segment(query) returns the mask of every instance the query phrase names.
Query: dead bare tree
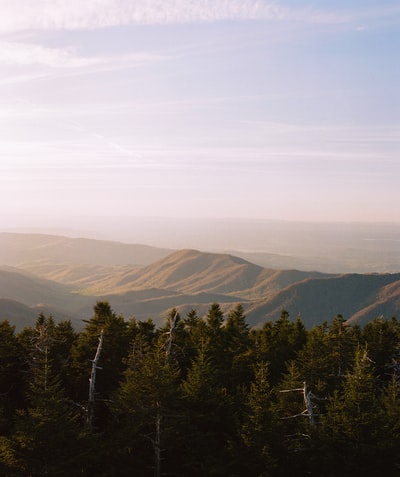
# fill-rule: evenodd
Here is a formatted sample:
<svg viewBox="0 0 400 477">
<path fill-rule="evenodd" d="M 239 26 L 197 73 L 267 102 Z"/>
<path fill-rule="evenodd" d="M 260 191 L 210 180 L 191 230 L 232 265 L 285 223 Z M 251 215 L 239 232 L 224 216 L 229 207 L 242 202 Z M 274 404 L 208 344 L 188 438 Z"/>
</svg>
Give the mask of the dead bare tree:
<svg viewBox="0 0 400 477">
<path fill-rule="evenodd" d="M 178 311 L 176 311 L 173 317 L 170 317 L 169 322 L 170 326 L 170 330 L 166 333 L 169 335 L 168 338 L 166 350 L 166 357 L 168 362 L 169 362 L 171 354 L 172 347 L 174 336 L 176 329 L 177 320 L 178 316 Z"/>
<path fill-rule="evenodd" d="M 310 390 L 308 392 L 306 382 L 303 382 L 303 388 L 298 388 L 283 390 L 279 391 L 282 393 L 295 392 L 302 392 L 303 396 L 304 403 L 306 408 L 305 410 L 297 414 L 283 418 L 284 419 L 297 418 L 295 417 L 304 416 L 309 417 L 310 423 L 313 424 L 315 423 L 315 415 L 313 405 L 311 400 L 312 394 Z"/>
<path fill-rule="evenodd" d="M 87 410 L 87 429 L 91 432 L 93 429 L 93 422 L 95 402 L 95 389 L 96 375 L 97 369 L 103 369 L 97 365 L 98 363 L 102 349 L 104 332 L 105 331 L 101 330 L 98 344 L 95 356 L 93 360 L 91 360 L 92 364 L 91 373 L 89 380 L 89 394 Z"/>
<path fill-rule="evenodd" d="M 162 424 L 161 404 L 158 400 L 157 404 L 156 419 L 156 423 L 155 438 L 153 442 L 154 448 L 154 456 L 155 462 L 154 473 L 155 477 L 161 477 L 161 453 L 162 451 L 161 446 Z M 175 311 L 174 315 L 169 318 L 169 331 L 166 333 L 168 336 L 166 347 L 166 360 L 167 364 L 170 364 L 171 358 L 171 353 L 176 329 L 176 325 L 178 320 L 178 311 Z"/>
</svg>

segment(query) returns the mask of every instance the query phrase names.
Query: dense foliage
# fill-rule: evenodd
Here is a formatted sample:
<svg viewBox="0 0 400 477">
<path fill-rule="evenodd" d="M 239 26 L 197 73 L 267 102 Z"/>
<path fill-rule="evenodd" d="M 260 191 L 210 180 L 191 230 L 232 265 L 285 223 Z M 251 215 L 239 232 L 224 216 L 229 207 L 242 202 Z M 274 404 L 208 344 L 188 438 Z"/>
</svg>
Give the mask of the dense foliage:
<svg viewBox="0 0 400 477">
<path fill-rule="evenodd" d="M 377 318 L 362 328 L 349 325 L 341 316 L 306 331 L 300 317 L 292 321 L 285 310 L 275 322 L 266 322 L 262 329 L 249 329 L 240 304 L 225 317 L 217 302 L 210 306 L 207 316 L 199 317 L 194 309 L 184 317 L 172 309 L 163 328 L 156 328 L 152 321 L 127 320 L 115 314 L 107 302 L 97 302 L 93 316 L 79 333 L 66 321 L 55 323 L 52 317 L 39 315 L 36 325 L 17 334 L 7 320 L 0 323 L 0 475 L 7 477 L 60 476 L 216 476 L 362 476 L 400 475 L 400 325 L 395 318 L 388 320 Z M 101 331 L 103 339 L 95 382 L 96 395 L 92 423 L 88 418 L 88 397 L 89 381 Z"/>
</svg>

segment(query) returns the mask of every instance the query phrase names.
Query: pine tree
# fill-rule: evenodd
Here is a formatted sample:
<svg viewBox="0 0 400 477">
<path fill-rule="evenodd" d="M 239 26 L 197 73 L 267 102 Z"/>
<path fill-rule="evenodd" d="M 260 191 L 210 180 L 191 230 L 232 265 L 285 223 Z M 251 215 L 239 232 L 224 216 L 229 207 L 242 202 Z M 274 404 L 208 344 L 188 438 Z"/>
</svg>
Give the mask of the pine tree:
<svg viewBox="0 0 400 477">
<path fill-rule="evenodd" d="M 22 405 L 23 401 L 24 384 L 23 373 L 24 369 L 22 355 L 23 357 L 23 350 L 15 334 L 15 327 L 10 325 L 9 321 L 2 321 L 0 324 L 0 434 L 7 433 L 11 426 L 10 419 L 14 412 L 15 407 Z"/>
<path fill-rule="evenodd" d="M 83 463 L 83 453 L 82 436 L 77 413 L 72 404 L 66 399 L 58 377 L 53 373 L 50 354 L 54 321 L 40 314 L 35 327 L 36 333 L 30 356 L 30 376 L 29 381 L 28 404 L 27 408 L 19 410 L 16 417 L 14 431 L 8 442 L 8 458 L 5 462 L 9 475 L 50 476 L 58 476 L 82 475 Z"/>
<path fill-rule="evenodd" d="M 241 469 L 240 475 L 248 475 L 267 476 L 272 475 L 276 469 L 276 462 L 274 455 L 279 447 L 277 440 L 276 425 L 272 410 L 272 390 L 269 383 L 269 372 L 267 363 L 260 362 L 255 365 L 254 379 L 251 383 L 250 389 L 247 396 L 246 405 L 241 431 L 242 440 L 246 451 L 239 455 L 241 461 L 237 461 L 237 467 Z"/>
<path fill-rule="evenodd" d="M 327 338 L 328 327 L 326 322 L 320 325 L 314 326 L 307 334 L 307 340 L 303 348 L 300 350 L 296 359 L 297 367 L 302 370 L 303 376 L 308 385 L 312 387 L 319 396 L 327 396 L 332 390 L 330 384 L 332 380 L 331 371 L 332 365 Z"/>
<path fill-rule="evenodd" d="M 74 329 L 70 320 L 65 320 L 57 323 L 52 332 L 52 345 L 50 351 L 50 355 L 53 368 L 60 378 L 64 387 L 69 392 L 70 392 L 69 388 L 71 383 L 71 373 L 70 369 L 71 361 L 71 353 L 72 347 L 77 343 L 78 334 Z"/>
<path fill-rule="evenodd" d="M 381 451 L 381 458 L 382 466 L 387 470 L 387 475 L 396 475 L 400 468 L 400 383 L 399 378 L 393 374 L 391 379 L 384 390 L 381 400 L 381 424 L 378 430 L 377 445 Z"/>
<path fill-rule="evenodd" d="M 384 320 L 383 317 L 378 317 L 366 324 L 362 331 L 361 338 L 368 347 L 368 354 L 374 363 L 375 372 L 381 381 L 387 381 L 392 376 L 388 372 L 388 367 L 399 354 L 399 348 L 400 326 L 396 319 Z"/>
<path fill-rule="evenodd" d="M 250 347 L 250 333 L 242 305 L 238 304 L 234 309 L 230 310 L 226 321 L 225 332 L 225 355 L 226 367 L 224 371 L 226 386 L 230 393 L 234 395 L 240 395 L 241 391 L 248 387 L 253 375 Z"/>
<path fill-rule="evenodd" d="M 205 322 L 202 326 L 197 327 L 199 343 L 198 342 L 197 348 L 201 351 L 212 366 L 214 371 L 218 377 L 219 382 L 224 386 L 226 376 L 226 372 L 230 367 L 229 355 L 226 352 L 226 331 L 223 326 L 224 320 L 224 315 L 219 304 L 214 302 L 209 308 Z"/>
<path fill-rule="evenodd" d="M 373 367 L 368 355 L 366 348 L 359 347 L 355 355 L 354 366 L 348 371 L 344 380 L 342 393 L 335 393 L 328 404 L 326 414 L 321 421 L 322 426 L 321 437 L 325 444 L 325 448 L 331 448 L 337 452 L 336 467 L 336 475 L 367 475 L 376 476 L 381 475 L 382 470 L 379 466 L 380 459 L 378 442 L 379 430 L 382 424 L 378 398 L 378 389 Z M 331 451 L 331 457 L 335 454 Z"/>
<path fill-rule="evenodd" d="M 306 341 L 306 331 L 303 322 L 299 316 L 295 322 L 290 321 L 289 314 L 286 310 L 282 310 L 280 317 L 276 322 L 266 322 L 261 331 L 252 335 L 252 338 L 256 340 L 258 349 L 259 359 L 270 363 L 270 380 L 273 385 L 277 384 L 281 379 L 285 371 L 287 362 L 295 358 L 298 351 L 302 348 Z"/>
<path fill-rule="evenodd" d="M 357 328 L 353 327 L 346 322 L 342 315 L 337 315 L 332 321 L 329 327 L 327 336 L 326 338 L 330 357 L 331 367 L 330 374 L 336 378 L 336 382 L 340 382 L 352 365 L 355 351 L 359 342 L 359 337 Z"/>
<path fill-rule="evenodd" d="M 194 360 L 186 378 L 181 384 L 184 421 L 185 422 L 183 447 L 182 451 L 185 456 L 183 475 L 209 476 L 217 476 L 230 475 L 229 468 L 232 461 L 228 443 L 234 437 L 235 425 L 232 409 L 232 401 L 226 390 L 219 381 L 220 371 L 215 369 L 213 362 L 205 351 L 200 351 Z"/>
<path fill-rule="evenodd" d="M 131 346 L 131 353 L 128 360 L 128 367 L 124 373 L 122 381 L 118 389 L 112 398 L 110 405 L 114 414 L 118 420 L 118 426 L 113 437 L 117 440 L 124 451 L 118 454 L 119 464 L 124 461 L 124 467 L 129 468 L 134 467 L 140 475 L 161 475 L 161 470 L 157 471 L 161 466 L 161 452 L 165 461 L 170 462 L 171 458 L 167 458 L 168 452 L 173 454 L 175 447 L 174 439 L 170 438 L 173 434 L 174 420 L 171 416 L 176 408 L 178 399 L 176 382 L 178 378 L 179 371 L 175 364 L 169 360 L 166 351 L 168 344 L 165 339 L 165 333 L 160 334 L 164 341 L 145 338 L 141 333 L 137 333 Z M 118 475 L 124 475 L 120 469 Z"/>
<path fill-rule="evenodd" d="M 275 431 L 276 446 L 277 450 L 275 454 L 278 461 L 278 467 L 282 475 L 292 475 L 296 473 L 301 476 L 308 475 L 309 467 L 309 462 L 312 456 L 312 440 L 314 424 L 314 417 L 315 409 L 311 409 L 308 402 L 310 389 L 307 387 L 302 370 L 298 369 L 296 362 L 293 360 L 287 363 L 287 370 L 276 389 L 276 403 L 272 404 L 277 425 Z"/>
</svg>

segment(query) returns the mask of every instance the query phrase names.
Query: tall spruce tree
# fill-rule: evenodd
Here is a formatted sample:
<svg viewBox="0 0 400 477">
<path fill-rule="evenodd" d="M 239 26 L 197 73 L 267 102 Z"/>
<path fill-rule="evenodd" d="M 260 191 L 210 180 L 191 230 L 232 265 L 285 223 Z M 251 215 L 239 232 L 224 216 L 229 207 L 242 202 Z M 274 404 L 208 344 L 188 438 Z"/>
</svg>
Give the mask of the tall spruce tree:
<svg viewBox="0 0 400 477">
<path fill-rule="evenodd" d="M 321 420 L 321 441 L 325 442 L 325 449 L 331 449 L 329 452 L 330 460 L 327 464 L 335 469 L 334 475 L 357 475 L 378 476 L 382 472 L 380 454 L 378 442 L 380 428 L 382 423 L 379 408 L 379 393 L 372 363 L 368 356 L 366 348 L 359 347 L 355 354 L 354 365 L 349 369 L 344 379 L 342 391 L 334 393 L 327 408 L 326 414 Z"/>
<path fill-rule="evenodd" d="M 253 374 L 252 369 L 250 347 L 250 332 L 242 304 L 239 304 L 229 311 L 225 326 L 226 344 L 226 353 L 229 360 L 227 372 L 228 376 L 228 386 L 231 391 L 236 392 L 241 387 L 248 386 Z"/>
<path fill-rule="evenodd" d="M 243 419 L 241 426 L 241 434 L 244 446 L 244 452 L 241 453 L 236 460 L 236 464 L 240 471 L 239 475 L 246 475 L 269 476 L 273 475 L 276 470 L 276 459 L 274 456 L 279 448 L 279 440 L 277 436 L 275 419 L 272 410 L 273 391 L 269 383 L 269 372 L 267 363 L 261 362 L 255 364 L 254 377 L 247 395 L 246 404 Z"/>
<path fill-rule="evenodd" d="M 174 435 L 176 409 L 179 401 L 177 381 L 179 373 L 175 360 L 169 358 L 168 351 L 170 335 L 160 331 L 158 340 L 144 334 L 139 331 L 133 339 L 127 367 L 119 387 L 112 397 L 111 408 L 118 420 L 114 436 L 121 445 L 123 451 L 118 453 L 118 461 L 115 465 L 119 466 L 123 462 L 126 469 L 135 468 L 138 473 L 144 476 L 150 475 L 161 476 L 161 460 L 163 466 L 174 468 L 174 455 L 177 445 Z M 125 475 L 120 468 L 118 475 Z"/>
<path fill-rule="evenodd" d="M 67 476 L 82 475 L 84 466 L 83 459 L 84 452 L 82 434 L 77 412 L 72 403 L 66 399 L 58 377 L 53 373 L 50 355 L 53 338 L 54 321 L 41 314 L 37 320 L 34 338 L 29 358 L 30 364 L 30 370 L 28 400 L 28 406 L 18 411 L 15 420 L 14 431 L 8 441 L 8 450 L 4 463 L 7 470 L 6 475 L 49 476 Z"/>
<path fill-rule="evenodd" d="M 2 321 L 0 324 L 0 434 L 7 434 L 11 427 L 10 419 L 13 415 L 15 408 L 23 405 L 24 383 L 24 372 L 23 349 L 18 340 L 15 334 L 15 327 L 10 325 L 9 321 Z"/>
<path fill-rule="evenodd" d="M 361 333 L 361 338 L 368 347 L 368 354 L 374 365 L 375 372 L 381 381 L 389 381 L 391 377 L 389 370 L 390 366 L 400 355 L 399 345 L 400 337 L 400 325 L 394 317 L 390 320 L 386 320 L 382 317 L 378 317 L 366 324 Z"/>
</svg>

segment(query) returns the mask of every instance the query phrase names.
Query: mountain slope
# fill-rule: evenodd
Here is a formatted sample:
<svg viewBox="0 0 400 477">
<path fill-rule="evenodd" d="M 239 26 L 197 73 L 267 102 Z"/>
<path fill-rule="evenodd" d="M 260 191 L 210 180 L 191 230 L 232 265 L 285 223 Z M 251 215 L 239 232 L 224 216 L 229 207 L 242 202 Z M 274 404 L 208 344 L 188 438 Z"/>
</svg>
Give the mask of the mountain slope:
<svg viewBox="0 0 400 477">
<path fill-rule="evenodd" d="M 73 293 L 71 288 L 54 282 L 36 277 L 26 275 L 15 270 L 6 269 L 0 269 L 0 320 L 8 319 L 19 328 L 28 325 L 32 325 L 40 312 L 48 314 L 53 314 L 57 320 L 69 318 L 75 321 L 81 318 L 79 314 L 79 310 L 89 305 L 93 306 L 95 302 L 93 298 L 83 296 Z"/>
<path fill-rule="evenodd" d="M 37 311 L 30 307 L 11 299 L 0 298 L 0 321 L 7 320 L 19 330 L 26 326 L 29 326 L 33 324 L 37 317 Z"/>
<path fill-rule="evenodd" d="M 400 317 L 399 313 L 400 311 L 400 280 L 396 280 L 396 281 L 385 286 L 378 292 L 373 302 L 364 308 L 356 312 L 348 321 L 352 323 L 356 322 L 361 325 L 365 325 L 369 321 L 377 317 L 382 316 L 388 319 L 394 316 Z"/>
<path fill-rule="evenodd" d="M 71 304 L 70 299 L 71 289 L 63 285 L 58 284 L 54 282 L 36 277 L 30 277 L 15 270 L 9 270 L 0 269 L 0 298 L 7 298 L 21 302 L 29 306 L 44 303 L 50 304 L 53 306 L 67 306 Z"/>
<path fill-rule="evenodd" d="M 398 313 L 400 309 L 400 286 L 396 284 L 400 279 L 400 274 L 347 274 L 334 277 L 319 279 L 307 279 L 292 285 L 279 292 L 270 299 L 256 303 L 248 309 L 248 320 L 253 325 L 261 325 L 264 321 L 277 319 L 282 309 L 288 310 L 293 317 L 300 314 L 307 327 L 329 320 L 338 314 L 342 314 L 345 318 L 355 322 L 364 322 L 367 310 L 379 303 L 386 303 L 389 309 Z M 391 296 L 387 294 L 388 290 L 392 290 Z M 385 295 L 386 289 L 386 299 L 381 298 Z"/>
<path fill-rule="evenodd" d="M 89 288 L 86 293 L 100 292 L 105 293 L 120 294 L 135 290 L 141 290 L 149 288 L 172 290 L 182 293 L 205 293 L 234 294 L 243 298 L 250 299 L 259 298 L 281 289 L 288 285 L 306 278 L 332 276 L 316 272 L 278 271 L 264 268 L 232 255 L 224 254 L 207 253 L 194 250 L 182 250 L 171 254 L 165 258 L 145 267 L 126 272 L 118 273 L 96 283 L 93 288 Z"/>
<path fill-rule="evenodd" d="M 191 250 L 183 250 L 174 253 L 148 266 L 118 275 L 102 283 L 103 289 L 112 289 L 116 293 L 121 293 L 132 290 L 140 290 L 148 288 L 154 288 L 178 291 L 184 293 L 194 293 L 211 291 L 215 293 L 231 293 L 232 291 L 252 286 L 263 269 L 242 259 L 228 255 L 207 253 Z"/>
</svg>

